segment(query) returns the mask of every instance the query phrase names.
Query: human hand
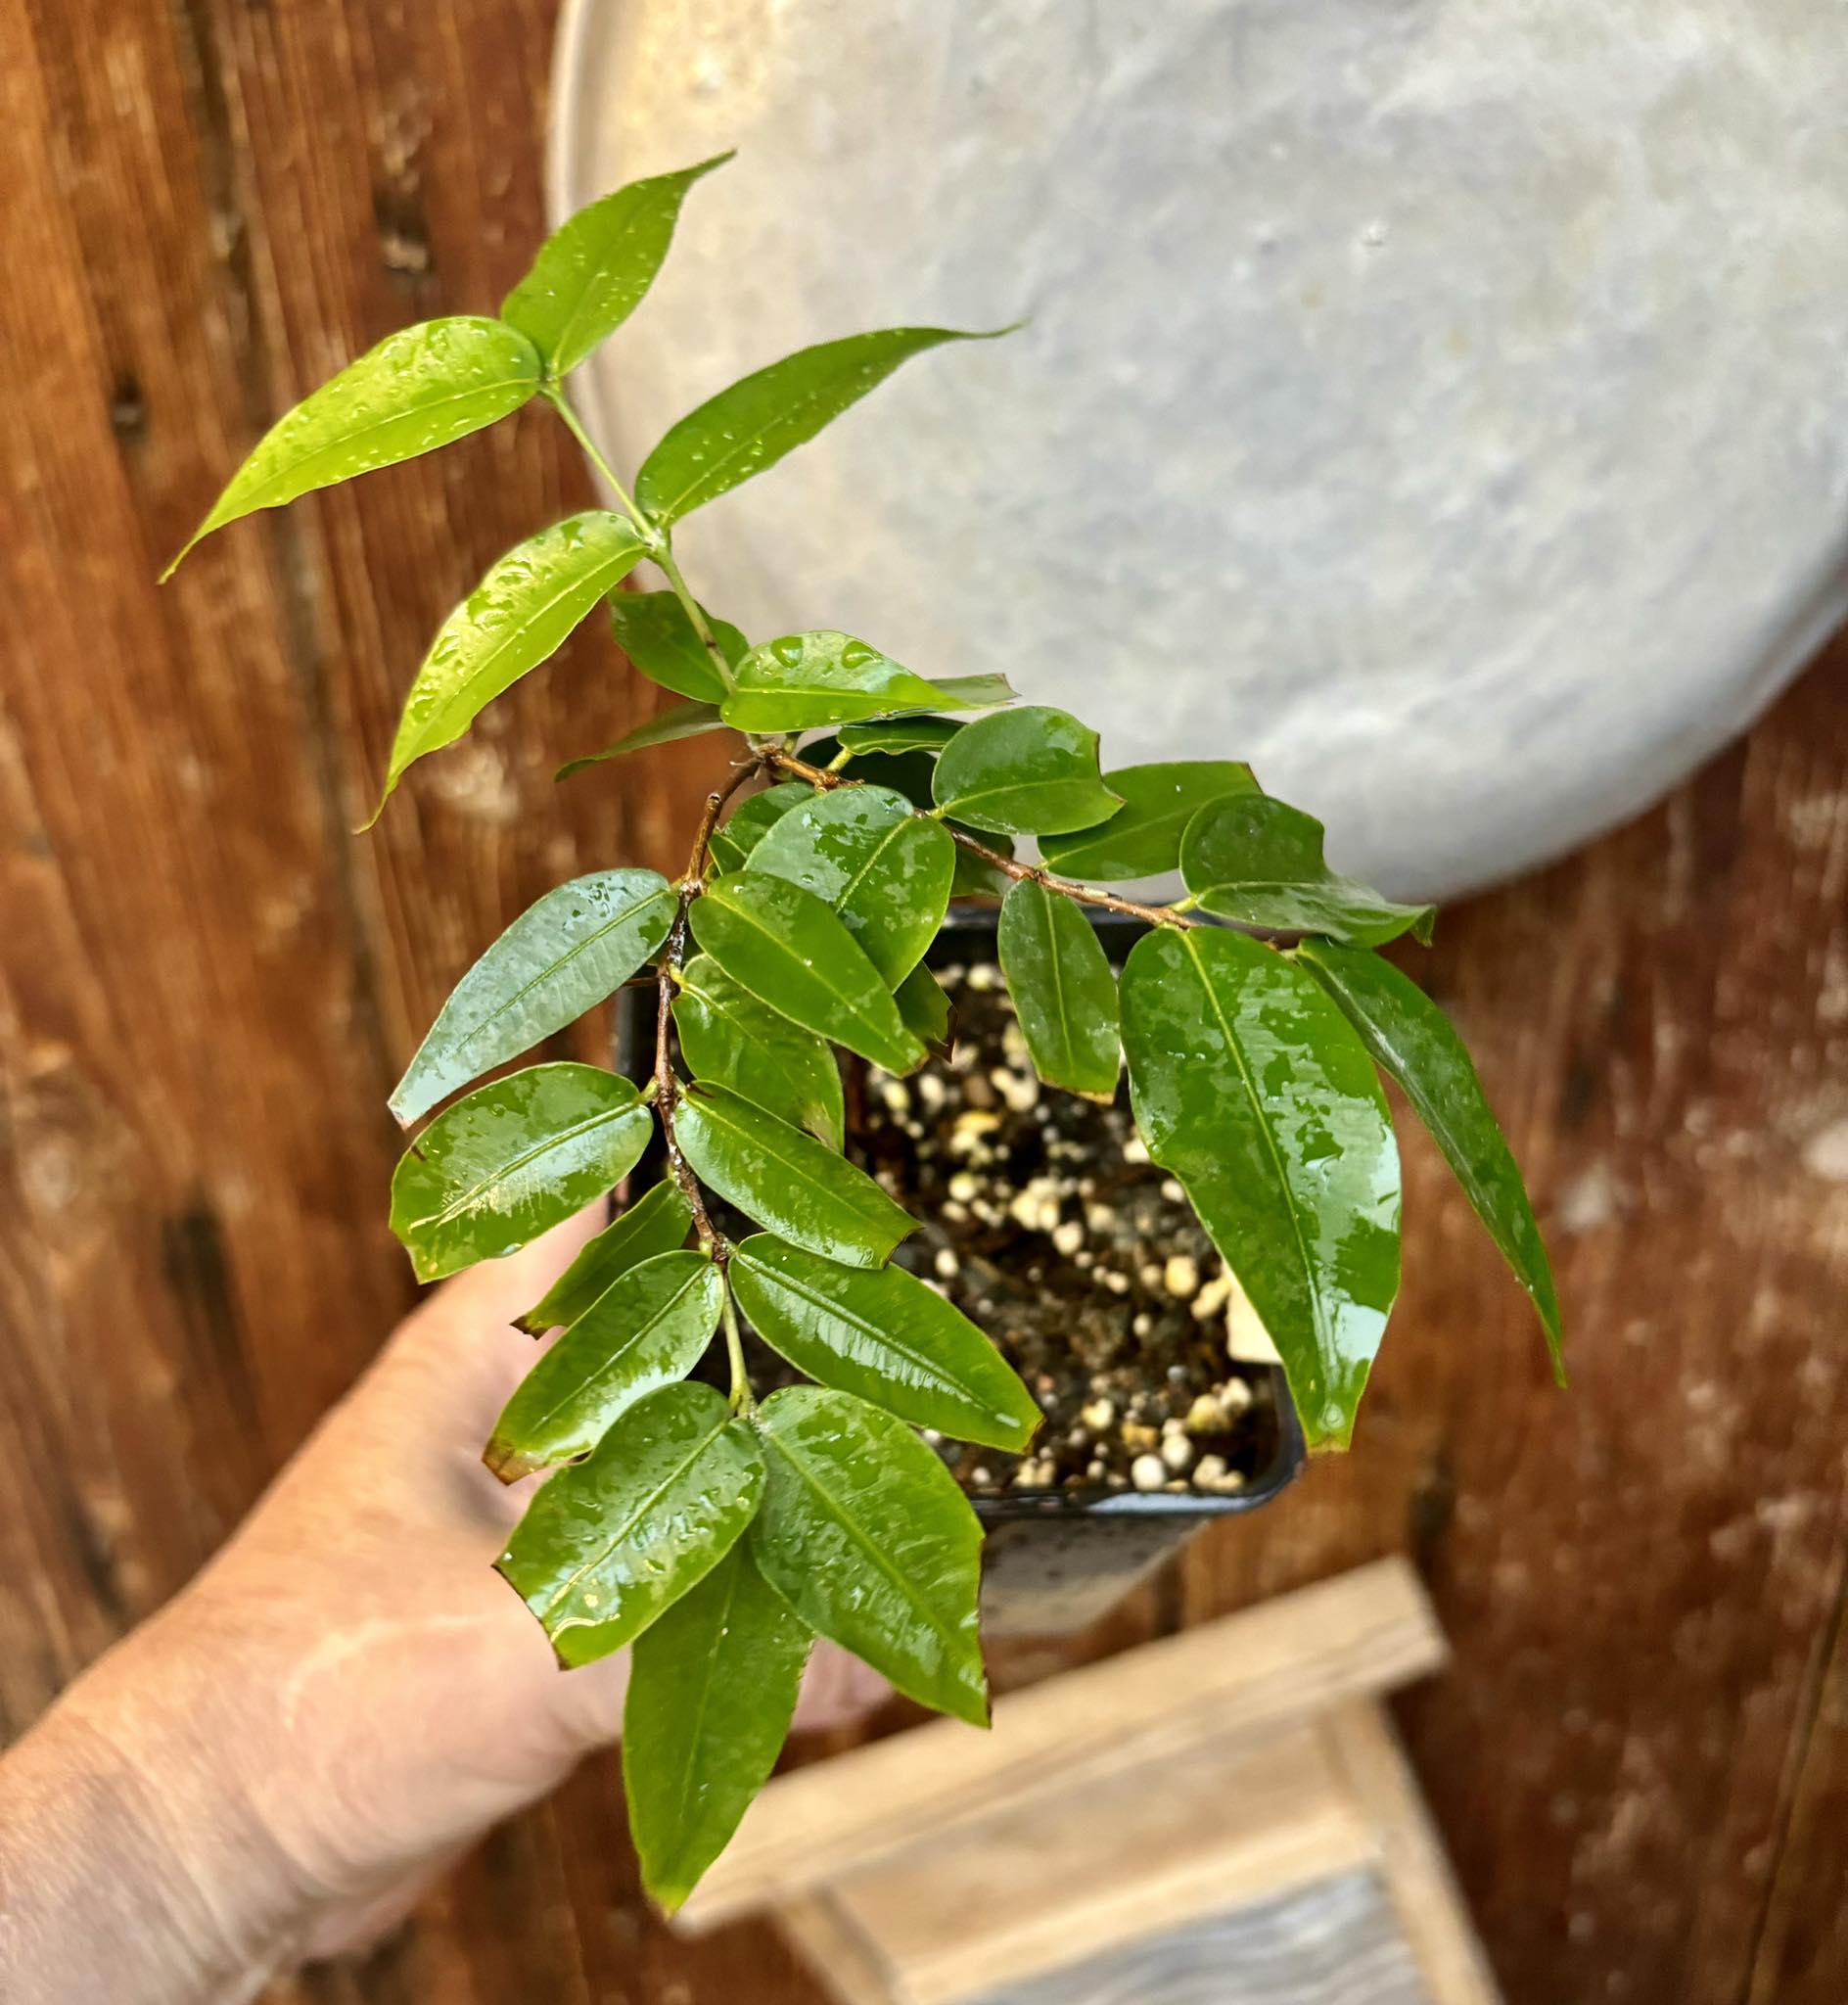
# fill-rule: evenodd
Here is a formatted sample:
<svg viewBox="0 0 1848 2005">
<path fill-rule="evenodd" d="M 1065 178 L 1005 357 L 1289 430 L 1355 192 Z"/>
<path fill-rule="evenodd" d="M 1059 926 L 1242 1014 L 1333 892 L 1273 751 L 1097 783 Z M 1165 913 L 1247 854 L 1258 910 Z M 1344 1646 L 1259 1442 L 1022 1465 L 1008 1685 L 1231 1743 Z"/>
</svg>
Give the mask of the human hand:
<svg viewBox="0 0 1848 2005">
<path fill-rule="evenodd" d="M 399 1917 L 427 1884 L 489 1825 L 544 1794 L 620 1730 L 627 1655 L 562 1673 L 537 1623 L 490 1567 L 533 1484 L 502 1488 L 478 1459 L 494 1418 L 535 1353 L 510 1321 L 538 1298 L 599 1221 L 584 1217 L 507 1260 L 484 1263 L 442 1286 L 400 1327 L 368 1373 L 324 1422 L 222 1552 L 185 1592 L 93 1668 L 0 1768 L 0 1973 L 21 2000 L 120 1995 L 152 2000 L 244 1995 L 269 1968 L 355 1944 Z M 162 1971 L 112 1991 L 92 1960 L 73 1983 L 30 1988 L 60 1931 L 99 1938 L 94 1876 L 113 1867 L 94 1858 L 64 1911 L 44 1870 L 46 1847 L 143 1853 L 162 1884 L 138 1901 L 130 1932 L 162 1952 Z M 796 1725 L 830 1725 L 873 1704 L 885 1687 L 855 1660 L 823 1644 L 811 1663 Z M 60 1815 L 33 1841 L 21 1834 L 69 1799 L 73 1764 L 94 1795 L 99 1828 L 88 1842 Z M 94 1939 L 62 1946 L 93 1958 L 110 1946 Z"/>
</svg>

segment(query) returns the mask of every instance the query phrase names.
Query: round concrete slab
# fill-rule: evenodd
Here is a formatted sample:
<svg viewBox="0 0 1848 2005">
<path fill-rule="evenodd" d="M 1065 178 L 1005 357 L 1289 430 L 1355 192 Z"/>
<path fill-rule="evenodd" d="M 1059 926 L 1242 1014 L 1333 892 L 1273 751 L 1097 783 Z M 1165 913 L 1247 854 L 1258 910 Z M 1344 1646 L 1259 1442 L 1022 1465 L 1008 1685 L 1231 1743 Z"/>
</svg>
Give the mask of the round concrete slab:
<svg viewBox="0 0 1848 2005">
<path fill-rule="evenodd" d="M 676 542 L 696 588 L 756 638 L 803 626 L 844 626 L 928 675 L 1004 668 L 1034 699 L 1065 703 L 1104 730 L 1108 762 L 1204 754 L 1250 757 L 1266 786 L 1328 821 L 1332 859 L 1399 893 L 1451 894 L 1549 858 L 1643 806 L 1751 720 L 1843 610 L 1848 482 L 1848 45 L 1831 11 L 1794 0 L 1526 9 L 1438 0 L 1154 0 L 1139 9 L 838 0 L 574 0 L 560 27 L 551 195 L 560 214 L 622 181 L 737 145 L 741 159 L 694 191 L 657 294 L 573 383 L 599 440 L 629 469 L 671 418 L 734 377 L 808 341 L 895 322 L 1033 323 L 1009 341 L 923 356 L 787 464 L 687 521 Z"/>
</svg>

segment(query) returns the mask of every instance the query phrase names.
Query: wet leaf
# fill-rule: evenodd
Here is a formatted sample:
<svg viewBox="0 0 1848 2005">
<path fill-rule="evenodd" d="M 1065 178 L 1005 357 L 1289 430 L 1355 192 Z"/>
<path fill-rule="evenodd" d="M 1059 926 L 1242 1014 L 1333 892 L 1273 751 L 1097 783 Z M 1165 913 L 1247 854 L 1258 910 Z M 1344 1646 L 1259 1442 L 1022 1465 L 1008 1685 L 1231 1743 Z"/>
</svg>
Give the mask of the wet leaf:
<svg viewBox="0 0 1848 2005">
<path fill-rule="evenodd" d="M 892 1265 L 869 1271 L 846 1268 L 767 1234 L 747 1238 L 734 1252 L 728 1271 L 737 1300 L 760 1336 L 810 1379 L 861 1397 L 917 1425 L 1017 1453 L 1026 1447 L 1041 1422 L 1040 1408 L 982 1329 L 921 1281 Z"/>
<path fill-rule="evenodd" d="M 637 670 L 651 680 L 679 694 L 717 706 L 726 693 L 718 672 L 680 601 L 672 591 L 647 592 L 616 591 L 610 598 L 612 629 L 617 643 Z M 734 668 L 748 650 L 744 635 L 735 626 L 707 614 L 708 623 L 726 662 Z"/>
<path fill-rule="evenodd" d="M 917 1702 L 982 1726 L 988 1722 L 987 1690 L 976 1624 L 982 1532 L 969 1503 L 938 1457 L 901 1420 L 839 1390 L 802 1387 L 774 1392 L 756 1415 L 767 1464 L 763 1507 L 752 1528 L 751 1553 L 767 1581 L 810 1627 L 855 1653 Z"/>
<path fill-rule="evenodd" d="M 631 1640 L 721 1562 L 756 1515 L 763 1481 L 762 1451 L 750 1423 L 730 1417 L 724 1397 L 703 1383 L 683 1382 L 661 1388 L 635 1404 L 616 1422 L 586 1461 L 560 1470 L 539 1487 L 495 1565 L 543 1625 L 562 1665 L 594 1662 Z"/>
<path fill-rule="evenodd" d="M 393 1182 L 391 1228 L 409 1252 L 418 1281 L 427 1282 L 512 1252 L 611 1189 L 638 1160 L 650 1133 L 651 1117 L 630 1082 L 599 1068 L 575 1062 L 533 1066 L 482 1086 L 437 1118 L 413 1142 L 398 1163 Z"/>
<path fill-rule="evenodd" d="M 709 851 L 716 871 L 741 870 L 762 837 L 783 816 L 812 797 L 812 790 L 806 782 L 795 781 L 779 784 L 746 798 L 735 808 L 727 820 L 714 831 Z"/>
<path fill-rule="evenodd" d="M 416 760 L 456 740 L 488 702 L 552 655 L 580 621 L 644 554 L 634 528 L 615 514 L 592 511 L 551 526 L 505 554 L 441 627 L 410 689 L 394 740 L 380 804 L 367 825 L 376 820 L 406 769 Z"/>
<path fill-rule="evenodd" d="M 905 1028 L 879 973 L 839 917 L 815 895 L 771 873 L 747 870 L 716 880 L 692 906 L 692 929 L 697 943 L 742 987 L 800 1026 L 901 1075 L 923 1063 L 924 1049 Z"/>
<path fill-rule="evenodd" d="M 683 1096 L 674 1113 L 675 1134 L 685 1158 L 701 1181 L 747 1216 L 797 1244 L 850 1267 L 877 1267 L 917 1224 L 869 1176 L 819 1142 L 722 1087 L 701 1087 Z"/>
<path fill-rule="evenodd" d="M 1043 1082 L 1107 1102 L 1115 1097 L 1119 1069 L 1119 1023 L 1116 980 L 1094 927 L 1076 904 L 1030 879 L 1015 880 L 1006 896 L 998 923 L 998 956 L 1035 1069 Z"/>
<path fill-rule="evenodd" d="M 947 710 L 990 709 L 1016 701 L 1017 693 L 1003 674 L 985 673 L 970 676 L 947 677 L 925 677 L 935 691 L 937 707 Z"/>
<path fill-rule="evenodd" d="M 1490 1107 L 1469 1053 L 1444 1011 L 1402 972 L 1370 952 L 1317 940 L 1304 943 L 1299 957 L 1334 999 L 1359 1033 L 1375 1061 L 1400 1084 L 1446 1157 L 1471 1204 L 1533 1301 L 1544 1329 L 1556 1376 L 1564 1383 L 1560 1312 L 1548 1257 L 1518 1167 Z"/>
<path fill-rule="evenodd" d="M 1163 927 L 1136 942 L 1122 980 L 1123 1030 L 1136 1122 L 1152 1158 L 1179 1181 L 1278 1349 L 1311 1446 L 1344 1446 L 1399 1283 L 1400 1171 L 1385 1100 L 1364 1049 L 1341 1012 L 1305 971 L 1254 940 L 1226 929 Z"/>
<path fill-rule="evenodd" d="M 897 985 L 921 957 L 940 927 L 948 904 L 957 847 L 940 824 L 917 814 L 901 793 L 860 784 L 812 797 L 782 817 L 750 855 L 750 868 L 797 883 L 822 900 L 838 915 L 889 988 Z"/>
<path fill-rule="evenodd" d="M 1180 859 L 1183 881 L 1205 910 L 1248 924 L 1288 932 L 1324 933 L 1351 945 L 1378 945 L 1409 931 L 1428 944 L 1435 917 L 1435 908 L 1395 904 L 1359 882 L 1331 873 L 1322 859 L 1323 825 L 1306 814 L 1260 794 L 1229 798 L 1202 809 L 1186 826 Z"/>
<path fill-rule="evenodd" d="M 893 993 L 903 1024 L 934 1057 L 947 1058 L 953 1045 L 955 1012 L 946 992 L 928 968 L 920 964 L 909 972 Z"/>
<path fill-rule="evenodd" d="M 931 709 L 939 693 L 924 679 L 862 641 L 836 630 L 819 630 L 784 636 L 749 649 L 736 668 L 736 690 L 720 704 L 727 723 L 744 731 L 774 734 L 911 709 Z"/>
<path fill-rule="evenodd" d="M 725 728 L 716 707 L 703 702 L 691 701 L 671 706 L 630 729 L 611 745 L 594 754 L 581 756 L 559 767 L 553 778 L 561 781 L 597 765 L 624 757 L 637 750 L 647 749 Z"/>
<path fill-rule="evenodd" d="M 839 1064 L 825 1041 L 800 1028 L 739 986 L 706 954 L 696 955 L 685 963 L 672 1011 L 682 1054 L 695 1080 L 725 1086 L 783 1121 L 808 1129 L 818 1140 L 838 1151 L 844 1137 L 843 1092 Z"/>
<path fill-rule="evenodd" d="M 552 1328 L 574 1324 L 624 1273 L 656 1255 L 680 1248 L 692 1224 L 690 1209 L 682 1193 L 670 1179 L 655 1184 L 580 1249 L 569 1268 L 535 1307 L 516 1320 L 515 1327 L 536 1337 Z"/>
<path fill-rule="evenodd" d="M 674 424 L 645 460 L 636 478 L 635 494 L 640 507 L 656 524 L 669 525 L 771 466 L 868 393 L 910 356 L 947 342 L 991 339 L 994 336 L 929 328 L 900 328 L 865 333 L 805 349 L 735 383 Z"/>
<path fill-rule="evenodd" d="M 921 749 L 936 751 L 963 727 L 958 720 L 923 715 L 843 724 L 838 736 L 840 744 L 857 754 L 873 751 L 895 754 Z M 931 805 L 927 792 L 923 805 Z"/>
<path fill-rule="evenodd" d="M 1045 862 L 1060 874 L 1095 882 L 1117 882 L 1164 873 L 1178 867 L 1182 836 L 1188 822 L 1202 807 L 1225 797 L 1259 792 L 1248 766 L 1235 762 L 1183 762 L 1143 765 L 1118 769 L 1105 776 L 1105 785 L 1124 798 L 1125 806 L 1100 827 L 1045 837 L 1040 846 Z"/>
<path fill-rule="evenodd" d="M 391 335 L 302 400 L 271 428 L 237 472 L 192 538 L 166 568 L 165 578 L 203 537 L 234 520 L 369 471 L 414 457 L 477 431 L 519 408 L 540 388 L 541 358 L 526 336 L 492 318 L 458 316 L 423 322 Z"/>
<path fill-rule="evenodd" d="M 749 1804 L 770 1775 L 791 1724 L 813 1634 L 760 1574 L 746 1541 L 740 1540 L 714 1570 L 636 1639 L 624 1707 L 622 1755 L 631 1833 L 647 1892 L 666 1911 L 675 1910 L 728 1842 Z"/>
<path fill-rule="evenodd" d="M 631 1268 L 617 1280 L 536 1362 L 500 1414 L 483 1460 L 504 1483 L 589 1453 L 623 1412 L 659 1387 L 682 1379 L 702 1356 L 718 1326 L 724 1282 L 714 1262 L 701 1250 L 665 1251 Z"/>
<path fill-rule="evenodd" d="M 933 778 L 934 801 L 955 819 L 979 829 L 1015 833 L 1052 833 L 1090 826 L 1114 815 L 1122 801 L 1104 785 L 1098 770 L 1097 734 L 1066 712 L 1041 706 L 1027 706 L 982 718 L 966 725 L 940 755 Z"/>
<path fill-rule="evenodd" d="M 528 909 L 478 960 L 453 991 L 391 1098 L 391 1110 L 401 1125 L 413 1121 L 459 1088 L 556 1032 L 614 994 L 665 942 L 674 911 L 674 896 L 666 879 L 654 871 L 625 868 L 589 874 L 552 890 Z"/>
<path fill-rule="evenodd" d="M 682 170 L 634 181 L 578 210 L 542 244 L 529 272 L 502 303 L 501 319 L 524 333 L 541 352 L 553 380 L 562 379 L 626 319 L 647 292 L 666 256 L 685 193 L 696 180 L 733 157 L 728 152 Z"/>
</svg>

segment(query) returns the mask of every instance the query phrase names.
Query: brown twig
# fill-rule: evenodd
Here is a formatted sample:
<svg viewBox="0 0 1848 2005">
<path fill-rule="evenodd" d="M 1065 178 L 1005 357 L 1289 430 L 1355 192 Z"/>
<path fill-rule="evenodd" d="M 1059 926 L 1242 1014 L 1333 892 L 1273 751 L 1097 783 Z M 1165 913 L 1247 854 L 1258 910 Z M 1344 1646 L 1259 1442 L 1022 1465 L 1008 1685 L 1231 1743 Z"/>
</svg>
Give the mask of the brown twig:
<svg viewBox="0 0 1848 2005">
<path fill-rule="evenodd" d="M 702 1245 L 721 1267 L 730 1252 L 727 1244 L 711 1221 L 697 1178 L 680 1150 L 673 1123 L 680 1088 L 670 1054 L 670 1022 L 677 973 L 683 963 L 691 904 L 703 889 L 713 834 L 724 805 L 739 788 L 763 768 L 763 761 L 756 758 L 738 763 L 725 785 L 708 795 L 686 872 L 676 888 L 678 902 L 659 966 L 655 1069 L 656 1104 L 670 1173 L 686 1199 Z"/>
<path fill-rule="evenodd" d="M 1042 864 L 1026 864 L 1004 855 L 958 828 L 946 824 L 946 831 L 958 846 L 1013 879 L 1036 881 L 1047 890 L 1079 902 L 1137 917 L 1150 924 L 1184 927 L 1198 923 L 1171 908 L 1154 906 L 1055 875 Z M 861 783 L 804 761 L 784 750 L 772 749 L 764 754 L 764 762 L 824 789 Z"/>
</svg>

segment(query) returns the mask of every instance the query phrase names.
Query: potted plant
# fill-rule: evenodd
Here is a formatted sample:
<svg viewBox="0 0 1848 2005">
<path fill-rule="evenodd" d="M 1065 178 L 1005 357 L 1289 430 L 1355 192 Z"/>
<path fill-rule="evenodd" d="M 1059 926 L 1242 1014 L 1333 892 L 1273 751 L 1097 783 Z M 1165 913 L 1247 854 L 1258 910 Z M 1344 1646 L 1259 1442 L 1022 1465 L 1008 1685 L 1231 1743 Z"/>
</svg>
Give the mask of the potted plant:
<svg viewBox="0 0 1848 2005">
<path fill-rule="evenodd" d="M 618 1187 L 653 1142 L 665 1173 L 592 1241 L 522 1326 L 560 1330 L 496 1422 L 485 1460 L 508 1481 L 547 1470 L 496 1566 L 577 1666 L 632 1644 L 623 1750 L 632 1823 L 648 1888 L 665 1906 L 683 1899 L 769 1774 L 816 1634 L 835 1638 L 921 1702 L 978 1724 L 988 1717 L 977 1618 L 982 1531 L 970 1494 L 991 1514 L 1102 1526 L 1129 1497 L 1177 1512 L 1238 1492 L 1227 1458 L 1198 1445 L 1218 1423 L 1097 1392 L 1089 1349 L 1104 1321 L 1080 1296 L 1162 1295 L 1195 1334 L 1154 1355 L 1194 1409 L 1237 1435 L 1216 1321 L 1234 1283 L 1274 1344 L 1303 1438 L 1312 1449 L 1346 1446 L 1399 1282 L 1399 1160 L 1378 1073 L 1392 1075 L 1431 1129 L 1542 1318 L 1556 1367 L 1559 1316 L 1532 1211 L 1472 1067 L 1443 1014 L 1375 950 L 1405 934 L 1428 938 L 1429 908 L 1400 905 L 1328 870 L 1311 818 L 1224 759 L 1103 770 L 1095 734 L 987 671 L 930 677 L 825 628 L 752 643 L 693 595 L 673 549 L 674 525 L 765 469 L 928 348 L 985 338 L 937 328 L 887 329 L 803 350 L 731 386 L 670 427 L 626 490 L 581 431 L 564 379 L 637 305 L 665 256 L 684 196 L 718 161 L 629 184 L 571 218 L 492 317 L 451 317 L 401 330 L 335 377 L 272 428 L 238 471 L 194 539 L 255 510 L 451 442 L 540 398 L 575 432 L 619 501 L 537 532 L 500 559 L 445 621 L 412 682 L 378 807 L 600 606 L 643 675 L 681 700 L 564 774 L 699 731 L 738 733 L 729 776 L 707 800 L 684 870 L 614 866 L 552 890 L 462 977 L 391 1097 L 403 1124 L 433 1115 L 398 1164 L 391 1221 L 421 1281 L 506 1254 Z M 547 1062 L 477 1082 L 621 990 L 648 1040 L 641 1081 L 604 1067 Z M 1009 1221 L 1040 1236 L 1009 1305 L 981 1271 L 985 1231 Z M 1002 894 L 990 937 L 945 930 L 955 893 Z M 1185 894 L 1164 905 L 1112 888 L 1179 869 Z M 965 1311 L 988 1303 L 1032 1384 Z M 645 559 L 666 589 L 621 590 Z"/>
</svg>

